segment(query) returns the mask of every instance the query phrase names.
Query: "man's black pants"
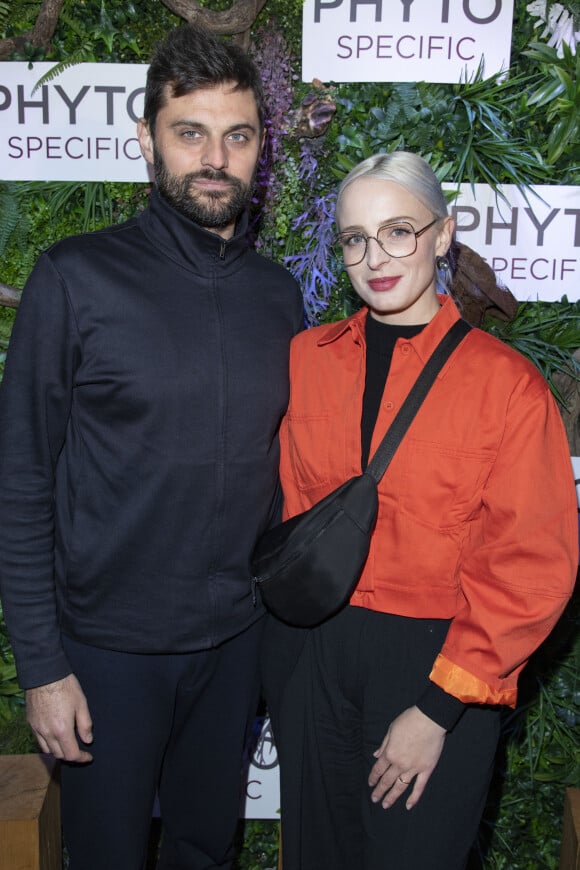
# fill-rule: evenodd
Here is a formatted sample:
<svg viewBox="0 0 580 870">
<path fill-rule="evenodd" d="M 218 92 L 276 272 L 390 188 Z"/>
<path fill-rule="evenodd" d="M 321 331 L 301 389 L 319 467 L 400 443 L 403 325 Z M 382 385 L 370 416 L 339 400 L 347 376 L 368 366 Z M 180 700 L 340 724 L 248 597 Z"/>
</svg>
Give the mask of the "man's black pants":
<svg viewBox="0 0 580 870">
<path fill-rule="evenodd" d="M 241 634 L 215 649 L 188 654 L 142 655 L 104 650 L 63 639 L 69 662 L 86 695 L 94 726 L 94 742 L 89 748 L 95 758 L 90 765 L 62 765 L 62 798 L 64 835 L 70 858 L 70 870 L 143 870 L 154 798 L 158 791 L 163 825 L 159 870 L 208 870 L 231 867 L 231 848 L 239 814 L 243 752 L 256 709 L 258 697 L 257 656 L 263 619 Z"/>
</svg>

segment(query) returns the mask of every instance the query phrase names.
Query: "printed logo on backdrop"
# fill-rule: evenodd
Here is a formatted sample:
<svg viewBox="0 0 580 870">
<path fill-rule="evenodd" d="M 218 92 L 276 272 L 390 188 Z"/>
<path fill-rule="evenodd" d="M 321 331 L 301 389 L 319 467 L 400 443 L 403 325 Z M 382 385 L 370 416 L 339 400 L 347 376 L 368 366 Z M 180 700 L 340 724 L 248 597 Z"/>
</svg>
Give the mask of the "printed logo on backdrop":
<svg viewBox="0 0 580 870">
<path fill-rule="evenodd" d="M 249 766 L 246 784 L 246 791 L 241 816 L 250 819 L 274 819 L 279 818 L 280 797 L 278 757 L 274 741 L 269 716 L 256 718 L 255 727 L 255 740 Z"/>
<path fill-rule="evenodd" d="M 55 66 L 49 63 L 36 63 L 30 70 L 27 63 L 7 62 L 0 65 L 0 176 L 5 180 L 147 181 L 149 177 L 146 161 L 141 156 L 136 135 L 136 121 L 142 116 L 144 89 L 147 65 L 111 64 L 80 64 L 66 69 L 53 79 L 34 89 L 42 76 Z"/>
<path fill-rule="evenodd" d="M 305 82 L 316 78 L 324 82 L 416 81 L 457 83 L 472 76 L 483 62 L 486 77 L 509 68 L 513 13 L 513 0 L 305 0 L 303 11 L 302 77 Z"/>
<path fill-rule="evenodd" d="M 527 192 L 527 199 L 514 185 L 506 185 L 501 188 L 507 202 L 495 194 L 487 184 L 463 184 L 450 209 L 456 219 L 458 239 L 478 252 L 494 270 L 500 279 L 519 301 L 533 300 L 558 301 L 565 294 L 571 302 L 580 300 L 580 205 L 579 188 L 572 186 L 536 186 Z M 444 185 L 447 189 L 456 190 L 452 185 Z"/>
<path fill-rule="evenodd" d="M 69 68 L 32 93 L 41 76 L 53 67 L 51 63 L 35 64 L 31 71 L 25 62 L 0 63 L 0 177 L 5 180 L 150 181 L 146 162 L 140 153 L 136 136 L 136 122 L 142 114 L 146 65 L 118 64 L 83 64 Z M 559 300 L 565 293 L 571 301 L 580 298 L 580 204 L 577 187 L 543 186 L 533 188 L 525 199 L 515 186 L 502 187 L 507 202 L 497 197 L 487 184 L 463 185 L 452 209 L 457 217 L 459 238 L 483 256 L 518 299 Z M 480 0 L 479 16 L 486 1 L 488 10 L 506 6 L 497 0 Z M 475 0 L 469 4 L 456 0 L 449 8 L 475 10 Z M 381 8 L 404 6 L 411 14 L 416 3 L 383 3 Z M 330 0 L 317 0 L 328 12 Z M 446 5 L 434 0 L 433 5 L 445 11 Z M 361 0 L 349 3 L 355 12 Z M 324 10 L 320 4 L 319 15 L 323 20 Z M 340 0 L 331 0 L 338 10 Z M 379 8 L 373 0 L 368 6 Z"/>
</svg>

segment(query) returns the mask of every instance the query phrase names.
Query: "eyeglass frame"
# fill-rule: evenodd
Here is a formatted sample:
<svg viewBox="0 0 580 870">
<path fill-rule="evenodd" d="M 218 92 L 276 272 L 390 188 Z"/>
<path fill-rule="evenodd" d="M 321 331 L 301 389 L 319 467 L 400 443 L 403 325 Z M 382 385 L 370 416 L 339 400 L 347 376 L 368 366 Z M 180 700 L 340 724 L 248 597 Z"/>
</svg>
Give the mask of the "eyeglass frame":
<svg viewBox="0 0 580 870">
<path fill-rule="evenodd" d="M 404 224 L 409 226 L 415 238 L 415 246 L 414 250 L 407 254 L 399 255 L 389 253 L 382 245 L 377 236 L 367 235 L 363 232 L 358 233 L 365 238 L 365 248 L 360 260 L 348 264 L 349 267 L 359 265 L 366 257 L 368 250 L 368 241 L 371 239 L 375 240 L 383 252 L 389 257 L 396 259 L 402 259 L 413 255 L 417 249 L 417 239 L 425 232 L 433 226 L 441 217 L 435 217 L 432 221 L 417 231 L 413 230 L 412 224 L 408 221 L 393 221 L 385 223 L 378 228 L 377 235 L 383 229 L 392 225 L 394 226 Z M 332 246 L 334 251 L 340 245 L 342 252 L 342 258 L 344 261 L 344 248 L 341 242 L 341 236 L 347 235 L 347 233 L 339 233 L 335 238 Z"/>
</svg>

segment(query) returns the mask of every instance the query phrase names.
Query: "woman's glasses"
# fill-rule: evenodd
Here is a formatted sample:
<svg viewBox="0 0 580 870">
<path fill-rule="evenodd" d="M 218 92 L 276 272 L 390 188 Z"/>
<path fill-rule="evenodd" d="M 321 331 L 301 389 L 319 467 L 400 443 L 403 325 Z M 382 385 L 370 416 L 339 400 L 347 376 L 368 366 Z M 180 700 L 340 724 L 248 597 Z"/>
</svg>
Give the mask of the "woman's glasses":
<svg viewBox="0 0 580 870">
<path fill-rule="evenodd" d="M 340 233 L 333 244 L 333 249 L 336 255 L 343 258 L 346 266 L 353 266 L 359 264 L 365 257 L 370 239 L 374 239 L 388 256 L 395 258 L 403 258 L 414 254 L 417 248 L 417 240 L 422 234 L 436 223 L 440 218 L 436 218 L 419 230 L 415 231 L 411 224 L 405 221 L 386 224 L 378 229 L 376 236 L 367 236 L 364 232 L 355 231 Z"/>
</svg>

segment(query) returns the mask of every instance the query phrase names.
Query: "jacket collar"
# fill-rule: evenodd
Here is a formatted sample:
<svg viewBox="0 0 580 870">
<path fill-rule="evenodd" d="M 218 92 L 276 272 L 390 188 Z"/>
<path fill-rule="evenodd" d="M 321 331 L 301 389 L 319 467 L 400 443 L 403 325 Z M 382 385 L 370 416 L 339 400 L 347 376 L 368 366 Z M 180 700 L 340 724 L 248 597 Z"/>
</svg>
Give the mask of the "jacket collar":
<svg viewBox="0 0 580 870">
<path fill-rule="evenodd" d="M 347 333 L 351 335 L 356 344 L 361 337 L 364 345 L 365 322 L 369 307 L 363 306 L 359 311 L 347 318 L 329 326 L 317 343 L 321 347 L 331 343 Z"/>
<path fill-rule="evenodd" d="M 151 194 L 149 206 L 139 219 L 144 232 L 151 244 L 182 266 L 201 275 L 207 275 L 209 265 L 213 270 L 217 268 L 226 275 L 240 267 L 240 261 L 249 250 L 249 245 L 246 234 L 248 223 L 248 217 L 245 211 L 238 219 L 234 235 L 231 239 L 226 240 L 195 223 L 172 207 L 154 187 Z"/>
<path fill-rule="evenodd" d="M 415 350 L 421 361 L 426 362 L 433 350 L 449 329 L 461 316 L 456 304 L 450 296 L 438 295 L 440 310 L 418 335 L 410 339 L 405 339 Z M 350 317 L 329 326 L 317 342 L 319 346 L 324 346 L 349 335 L 355 343 L 365 346 L 365 322 L 369 308 L 365 306 Z"/>
</svg>

